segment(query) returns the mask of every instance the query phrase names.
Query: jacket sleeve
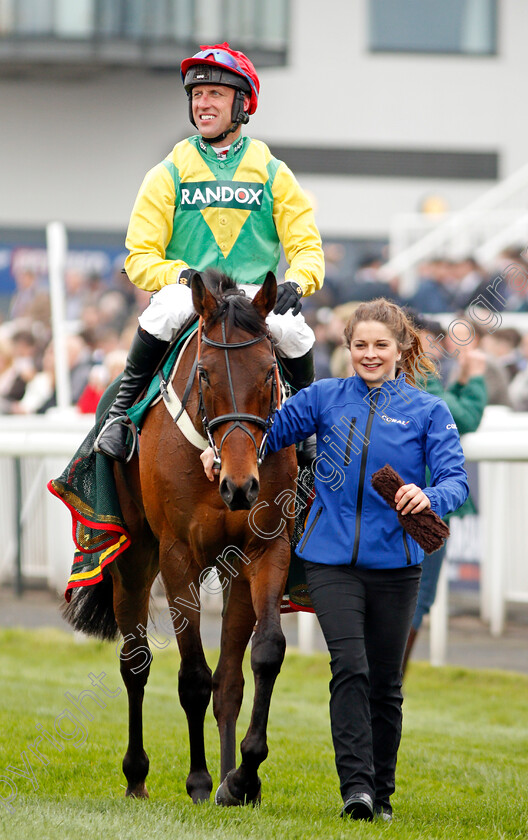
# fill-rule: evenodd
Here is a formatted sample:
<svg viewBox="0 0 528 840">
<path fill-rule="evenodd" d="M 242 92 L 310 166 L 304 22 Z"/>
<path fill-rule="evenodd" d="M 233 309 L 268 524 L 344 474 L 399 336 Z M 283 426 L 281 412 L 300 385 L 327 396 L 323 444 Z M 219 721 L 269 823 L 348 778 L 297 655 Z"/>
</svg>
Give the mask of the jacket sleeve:
<svg viewBox="0 0 528 840">
<path fill-rule="evenodd" d="M 324 280 L 324 258 L 320 236 L 315 220 L 311 203 L 289 168 L 281 161 L 273 182 L 273 218 L 289 267 L 285 274 L 285 280 L 297 282 L 303 290 L 303 295 L 309 296 L 322 287 Z"/>
<path fill-rule="evenodd" d="M 276 412 L 274 422 L 268 440 L 268 450 L 272 452 L 301 441 L 317 431 L 317 410 L 319 391 L 318 383 L 314 383 L 291 397 L 284 403 L 280 410 Z"/>
<path fill-rule="evenodd" d="M 173 179 L 165 165 L 161 163 L 147 173 L 138 193 L 131 215 L 125 244 L 130 253 L 125 262 L 125 269 L 130 280 L 139 287 L 147 291 L 157 291 L 164 286 L 177 282 L 180 269 L 187 267 L 185 262 L 165 259 L 166 248 L 172 236 L 175 201 L 175 188 Z"/>
<path fill-rule="evenodd" d="M 456 424 L 460 435 L 476 431 L 480 423 L 487 401 L 487 387 L 483 376 L 476 376 L 469 379 L 465 385 L 455 381 L 445 392 L 444 398 Z"/>
<path fill-rule="evenodd" d="M 466 471 L 464 467 L 464 456 L 458 431 L 448 408 L 442 399 L 434 402 L 426 422 L 425 437 L 426 462 L 431 472 L 431 486 L 424 489 L 424 493 L 430 498 L 432 510 L 442 518 L 462 505 L 469 493 Z"/>
</svg>

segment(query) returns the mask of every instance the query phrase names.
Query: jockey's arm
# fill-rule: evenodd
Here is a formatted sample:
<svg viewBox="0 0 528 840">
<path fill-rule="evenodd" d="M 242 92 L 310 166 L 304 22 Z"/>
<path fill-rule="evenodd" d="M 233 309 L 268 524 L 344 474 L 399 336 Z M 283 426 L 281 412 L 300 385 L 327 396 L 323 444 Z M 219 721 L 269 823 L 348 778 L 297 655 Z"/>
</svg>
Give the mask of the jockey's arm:
<svg viewBox="0 0 528 840">
<path fill-rule="evenodd" d="M 309 296 L 322 287 L 324 280 L 324 256 L 321 243 L 321 238 L 315 220 L 312 205 L 291 171 L 285 164 L 281 162 L 273 183 L 273 194 L 274 198 L 273 215 L 275 224 L 289 267 L 285 274 L 285 280 L 298 283 L 303 292 L 303 296 Z"/>
<path fill-rule="evenodd" d="M 161 162 L 147 173 L 138 193 L 131 215 L 125 244 L 129 252 L 125 262 L 125 269 L 128 276 L 135 285 L 147 291 L 157 291 L 164 286 L 177 282 L 181 270 L 188 267 L 183 261 L 165 259 L 166 248 L 172 236 L 175 199 L 175 191 L 173 179 L 165 166 Z"/>
</svg>

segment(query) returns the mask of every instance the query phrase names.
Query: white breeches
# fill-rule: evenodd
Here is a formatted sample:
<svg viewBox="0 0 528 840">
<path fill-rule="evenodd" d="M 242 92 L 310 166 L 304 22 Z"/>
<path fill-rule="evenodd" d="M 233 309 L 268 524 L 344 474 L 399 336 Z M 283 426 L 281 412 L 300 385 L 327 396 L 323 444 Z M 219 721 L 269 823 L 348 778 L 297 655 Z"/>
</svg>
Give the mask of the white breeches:
<svg viewBox="0 0 528 840">
<path fill-rule="evenodd" d="M 153 294 L 150 304 L 139 317 L 139 323 L 142 329 L 161 340 L 171 341 L 185 322 L 194 312 L 191 290 L 187 286 L 180 284 L 170 284 Z M 306 354 L 312 347 L 315 341 L 314 331 L 309 327 L 301 313 L 294 316 L 290 310 L 283 315 L 277 315 L 272 312 L 267 316 L 266 320 L 279 353 L 287 358 L 297 358 Z M 245 284 L 240 286 L 252 300 L 261 286 Z"/>
</svg>

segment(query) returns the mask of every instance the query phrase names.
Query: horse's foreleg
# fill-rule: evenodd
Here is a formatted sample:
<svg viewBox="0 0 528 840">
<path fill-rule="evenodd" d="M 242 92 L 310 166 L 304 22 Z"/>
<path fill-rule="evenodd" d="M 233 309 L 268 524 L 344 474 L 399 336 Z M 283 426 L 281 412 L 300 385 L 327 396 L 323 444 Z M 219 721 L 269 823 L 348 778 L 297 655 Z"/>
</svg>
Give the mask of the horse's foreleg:
<svg viewBox="0 0 528 840">
<path fill-rule="evenodd" d="M 255 623 L 255 615 L 252 607 L 250 590 L 247 580 L 232 580 L 228 603 L 222 623 L 221 648 L 219 660 L 213 678 L 213 708 L 219 731 L 221 752 L 221 782 L 236 765 L 236 725 L 243 697 L 244 680 L 242 670 L 243 657 Z"/>
<path fill-rule="evenodd" d="M 257 622 L 255 633 L 252 641 L 251 664 L 254 676 L 255 690 L 251 721 L 246 735 L 241 744 L 242 761 L 238 769 L 230 771 L 217 791 L 215 798 L 216 804 L 229 805 L 253 803 L 260 803 L 260 780 L 258 776 L 258 768 L 268 755 L 267 728 L 272 691 L 284 658 L 286 643 L 280 624 L 280 605 L 286 573 L 270 563 L 263 562 L 259 573 L 254 573 L 251 579 L 251 591 Z"/>
<path fill-rule="evenodd" d="M 190 749 L 190 768 L 186 783 L 186 788 L 194 803 L 209 800 L 212 787 L 212 780 L 207 767 L 205 752 L 204 731 L 205 714 L 210 701 L 212 686 L 211 671 L 206 661 L 201 641 L 199 627 L 200 617 L 198 581 L 189 576 L 181 577 L 172 571 L 164 575 L 162 563 L 162 573 L 181 657 L 181 663 L 178 678 L 178 688 L 180 701 L 187 717 Z M 177 586 L 173 582 L 178 577 Z"/>
<path fill-rule="evenodd" d="M 114 575 L 114 609 L 123 640 L 120 652 L 120 669 L 122 678 L 127 690 L 129 712 L 128 745 L 123 761 L 123 771 L 127 781 L 126 796 L 145 798 L 149 796 L 145 783 L 149 768 L 149 759 L 143 747 L 143 731 L 142 710 L 145 686 L 149 676 L 151 656 L 146 634 L 150 588 L 156 573 L 154 569 L 150 576 L 133 589 L 126 589 L 119 575 Z"/>
</svg>

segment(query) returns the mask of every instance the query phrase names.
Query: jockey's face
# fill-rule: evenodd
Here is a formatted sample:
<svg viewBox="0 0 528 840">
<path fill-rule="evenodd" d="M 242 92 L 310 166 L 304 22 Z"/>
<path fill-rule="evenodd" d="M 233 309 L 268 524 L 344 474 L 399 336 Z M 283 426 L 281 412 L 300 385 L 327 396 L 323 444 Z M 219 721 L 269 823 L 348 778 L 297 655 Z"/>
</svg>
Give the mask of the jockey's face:
<svg viewBox="0 0 528 840">
<path fill-rule="evenodd" d="M 232 123 L 231 116 L 235 90 L 224 85 L 217 85 L 205 84 L 192 87 L 192 109 L 194 120 L 200 133 L 205 139 L 216 137 L 228 129 Z M 212 143 L 213 146 L 227 146 L 240 134 L 240 127 L 237 127 L 236 131 L 228 134 L 226 138 L 218 143 Z"/>
</svg>

